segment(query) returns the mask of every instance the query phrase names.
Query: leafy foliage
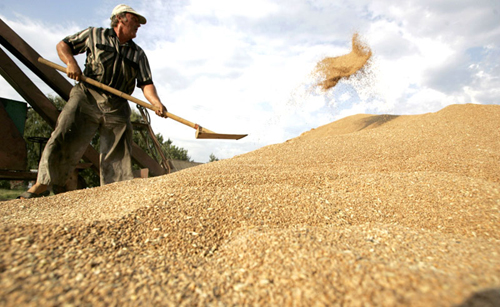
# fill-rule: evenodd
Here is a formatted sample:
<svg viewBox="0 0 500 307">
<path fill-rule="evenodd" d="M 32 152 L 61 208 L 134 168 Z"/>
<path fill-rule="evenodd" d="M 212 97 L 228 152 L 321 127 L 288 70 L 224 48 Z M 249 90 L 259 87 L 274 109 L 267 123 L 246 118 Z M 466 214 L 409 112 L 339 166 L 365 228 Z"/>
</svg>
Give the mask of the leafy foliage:
<svg viewBox="0 0 500 307">
<path fill-rule="evenodd" d="M 209 162 L 212 162 L 219 161 L 219 160 L 212 152 L 209 157 Z"/>
<path fill-rule="evenodd" d="M 27 152 L 27 165 L 28 169 L 37 169 L 40 157 L 44 147 L 44 143 L 36 143 L 29 140 L 30 137 L 46 138 L 48 140 L 53 130 L 50 126 L 33 108 L 29 108 L 27 114 L 27 118 L 25 124 L 24 138 L 26 142 Z M 56 107 L 59 110 L 63 110 L 62 109 L 66 103 L 61 97 L 57 96 L 56 97 L 49 95 L 48 98 Z"/>
</svg>

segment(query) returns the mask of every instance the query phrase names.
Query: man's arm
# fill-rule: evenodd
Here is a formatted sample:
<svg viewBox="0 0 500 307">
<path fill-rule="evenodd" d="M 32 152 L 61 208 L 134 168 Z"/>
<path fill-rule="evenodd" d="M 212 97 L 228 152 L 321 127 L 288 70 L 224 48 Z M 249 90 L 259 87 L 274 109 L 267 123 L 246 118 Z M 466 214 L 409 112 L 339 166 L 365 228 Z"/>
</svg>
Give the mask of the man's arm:
<svg viewBox="0 0 500 307">
<path fill-rule="evenodd" d="M 141 86 L 141 88 L 147 100 L 154 106 L 158 108 L 155 112 L 158 116 L 164 117 L 166 118 L 167 117 L 166 113 L 167 111 L 166 107 L 162 104 L 160 99 L 157 93 L 156 88 L 154 84 L 149 84 Z"/>
<path fill-rule="evenodd" d="M 67 75 L 68 77 L 77 81 L 80 81 L 82 73 L 80 68 L 73 55 L 70 46 L 67 45 L 64 41 L 60 41 L 57 45 L 56 47 L 58 54 L 60 58 L 67 66 Z"/>
</svg>

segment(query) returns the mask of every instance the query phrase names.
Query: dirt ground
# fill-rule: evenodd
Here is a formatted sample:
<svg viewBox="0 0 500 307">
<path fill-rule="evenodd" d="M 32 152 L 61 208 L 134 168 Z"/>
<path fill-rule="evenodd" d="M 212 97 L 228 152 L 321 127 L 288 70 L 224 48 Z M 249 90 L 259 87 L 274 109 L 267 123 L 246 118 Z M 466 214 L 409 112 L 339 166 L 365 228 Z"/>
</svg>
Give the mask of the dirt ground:
<svg viewBox="0 0 500 307">
<path fill-rule="evenodd" d="M 210 163 L 165 176 L 124 182 L 32 200 L 14 200 L 0 203 L 0 306 L 37 305 L 95 306 L 104 305 L 141 305 L 184 306 L 188 305 L 395 306 L 499 306 L 500 300 L 500 105 L 450 105 L 439 112 L 413 116 L 355 115 L 309 131 L 296 138 L 229 159 Z"/>
</svg>

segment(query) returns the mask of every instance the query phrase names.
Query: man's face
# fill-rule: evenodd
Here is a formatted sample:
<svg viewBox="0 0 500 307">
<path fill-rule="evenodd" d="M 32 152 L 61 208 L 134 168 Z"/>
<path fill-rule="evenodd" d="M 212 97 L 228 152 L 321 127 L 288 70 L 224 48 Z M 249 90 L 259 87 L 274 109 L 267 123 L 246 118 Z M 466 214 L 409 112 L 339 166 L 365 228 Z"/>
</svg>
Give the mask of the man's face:
<svg viewBox="0 0 500 307">
<path fill-rule="evenodd" d="M 135 15 L 130 13 L 126 13 L 126 19 L 120 19 L 120 20 L 123 25 L 124 34 L 126 34 L 130 39 L 135 38 L 139 27 L 141 26 L 139 20 L 139 18 Z"/>
</svg>

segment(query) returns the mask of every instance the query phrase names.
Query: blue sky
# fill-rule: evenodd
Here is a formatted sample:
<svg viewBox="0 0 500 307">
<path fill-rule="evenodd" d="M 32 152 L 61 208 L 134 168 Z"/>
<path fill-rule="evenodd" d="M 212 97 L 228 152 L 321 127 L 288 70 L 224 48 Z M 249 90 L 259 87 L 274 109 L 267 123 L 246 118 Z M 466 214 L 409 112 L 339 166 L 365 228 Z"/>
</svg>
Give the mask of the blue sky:
<svg viewBox="0 0 500 307">
<path fill-rule="evenodd" d="M 147 53 L 159 94 L 170 112 L 220 133 L 248 133 L 249 137 L 236 141 L 196 140 L 192 129 L 172 121 L 152 116 L 153 129 L 186 150 L 196 162 L 207 162 L 211 153 L 224 160 L 272 144 L 283 142 L 313 128 L 359 113 L 408 115 L 435 112 L 450 104 L 465 103 L 500 104 L 500 2 L 496 0 L 463 1 L 453 0 L 388 1 L 348 0 L 344 1 L 268 0 L 241 1 L 237 0 L 179 0 L 175 1 L 125 1 L 148 19 L 148 23 L 140 28 L 135 40 Z M 89 26 L 108 27 L 110 12 L 119 1 L 22 1 L 0 0 L 0 18 L 43 56 L 60 64 L 54 46 L 64 37 Z M 313 86 L 317 77 L 311 73 L 320 59 L 347 54 L 350 50 L 352 36 L 356 31 L 374 54 L 366 73 L 341 82 L 325 94 Z M 23 100 L 4 80 L 0 78 L 0 97 Z M 44 93 L 51 94 L 51 90 L 33 75 L 28 73 Z M 138 88 L 133 95 L 144 100 Z M 77 60 L 83 66 L 84 56 L 80 55 Z"/>
</svg>

